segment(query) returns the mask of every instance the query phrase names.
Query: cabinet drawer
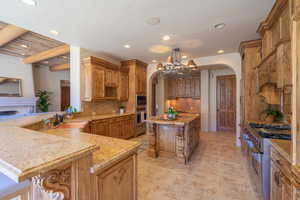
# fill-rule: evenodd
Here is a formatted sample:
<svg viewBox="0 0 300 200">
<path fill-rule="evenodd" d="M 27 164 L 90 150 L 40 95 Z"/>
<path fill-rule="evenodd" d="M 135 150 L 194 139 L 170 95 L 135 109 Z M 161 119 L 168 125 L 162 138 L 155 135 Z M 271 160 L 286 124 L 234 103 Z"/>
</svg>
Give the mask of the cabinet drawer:
<svg viewBox="0 0 300 200">
<path fill-rule="evenodd" d="M 287 160 L 282 156 L 273 148 L 271 148 L 271 159 L 274 163 L 287 177 L 291 177 L 291 165 L 288 160 Z"/>
</svg>

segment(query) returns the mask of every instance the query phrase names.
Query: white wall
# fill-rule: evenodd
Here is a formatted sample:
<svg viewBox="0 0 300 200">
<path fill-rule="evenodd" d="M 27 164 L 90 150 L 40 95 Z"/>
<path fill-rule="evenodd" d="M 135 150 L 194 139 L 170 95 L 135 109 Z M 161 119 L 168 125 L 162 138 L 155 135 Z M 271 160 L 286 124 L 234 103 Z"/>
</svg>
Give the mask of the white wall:
<svg viewBox="0 0 300 200">
<path fill-rule="evenodd" d="M 60 111 L 61 109 L 61 89 L 60 80 L 70 80 L 70 70 L 62 71 L 51 72 L 47 66 L 41 66 L 39 67 L 35 67 L 34 69 L 35 89 L 36 91 L 41 90 L 45 90 L 51 92 L 50 101 L 51 105 L 49 106 L 49 110 L 50 112 L 55 111 Z"/>
<path fill-rule="evenodd" d="M 27 64 L 23 64 L 22 59 L 16 57 L 10 56 L 8 56 L 0 54 L 0 76 L 5 77 L 14 78 L 18 78 L 22 80 L 22 92 L 24 97 L 33 97 L 35 96 L 34 91 L 34 85 L 33 78 L 32 65 Z"/>
<path fill-rule="evenodd" d="M 197 58 L 194 59 L 195 63 L 199 66 L 214 65 L 220 64 L 218 65 L 225 65 L 232 69 L 234 72 L 236 76 L 237 97 L 236 102 L 237 102 L 236 123 L 236 143 L 239 147 L 240 143 L 239 137 L 240 135 L 240 126 L 239 128 L 240 120 L 240 91 L 241 69 L 241 61 L 240 54 L 238 53 L 231 53 L 229 54 L 224 54 L 216 56 Z M 151 83 L 151 78 L 153 74 L 157 72 L 155 64 L 150 64 L 147 69 L 147 74 L 148 100 L 148 113 L 150 113 L 151 107 L 151 88 L 150 89 Z M 204 106 L 205 107 L 209 108 L 209 103 L 201 102 L 201 108 L 202 110 Z M 203 120 L 207 120 L 207 118 L 205 119 L 205 114 Z M 201 123 L 207 123 L 202 121 Z"/>
</svg>

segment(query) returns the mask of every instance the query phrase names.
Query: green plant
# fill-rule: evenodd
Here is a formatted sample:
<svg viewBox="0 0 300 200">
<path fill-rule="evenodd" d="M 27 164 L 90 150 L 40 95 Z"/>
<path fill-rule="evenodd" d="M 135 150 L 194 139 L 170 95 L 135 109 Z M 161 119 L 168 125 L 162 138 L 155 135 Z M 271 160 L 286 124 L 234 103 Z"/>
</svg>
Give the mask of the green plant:
<svg viewBox="0 0 300 200">
<path fill-rule="evenodd" d="M 71 106 L 70 106 L 64 111 L 68 114 L 72 114 L 77 112 L 77 109 L 75 107 Z"/>
<path fill-rule="evenodd" d="M 120 105 L 119 108 L 120 109 L 125 109 L 125 106 L 124 105 Z"/>
<path fill-rule="evenodd" d="M 45 90 L 38 90 L 37 95 L 39 99 L 38 100 L 37 106 L 40 111 L 43 112 L 48 112 L 49 110 L 49 105 L 51 105 L 49 101 L 50 101 L 50 96 L 52 93 Z"/>
<path fill-rule="evenodd" d="M 283 118 L 283 113 L 277 109 L 270 106 L 266 109 L 264 110 L 263 110 L 261 114 L 265 114 L 267 116 L 274 116 L 275 120 L 277 121 L 281 121 Z"/>
</svg>

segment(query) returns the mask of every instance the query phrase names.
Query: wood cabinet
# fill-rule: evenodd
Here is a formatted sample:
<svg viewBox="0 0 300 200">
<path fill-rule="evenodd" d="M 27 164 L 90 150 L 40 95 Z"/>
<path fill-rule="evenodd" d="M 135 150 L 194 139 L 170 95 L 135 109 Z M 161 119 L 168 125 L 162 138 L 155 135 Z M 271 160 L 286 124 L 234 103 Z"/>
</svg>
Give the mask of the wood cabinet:
<svg viewBox="0 0 300 200">
<path fill-rule="evenodd" d="M 200 80 L 200 76 L 199 77 L 195 77 L 175 78 L 170 78 L 166 79 L 167 87 L 167 93 L 168 99 L 181 98 L 200 98 L 201 90 L 200 88 L 201 84 Z"/>
<path fill-rule="evenodd" d="M 273 148 L 271 148 L 271 164 L 270 183 L 270 187 L 271 191 L 270 196 L 270 200 L 292 200 L 292 192 L 291 173 L 291 165 L 286 159 L 281 156 L 279 152 L 278 152 Z"/>
<path fill-rule="evenodd" d="M 129 97 L 129 75 L 127 70 L 127 72 L 121 71 L 119 74 L 119 82 L 118 95 L 118 99 L 121 101 L 127 101 Z"/>
<path fill-rule="evenodd" d="M 96 184 L 96 191 L 97 191 L 95 200 L 137 200 L 137 181 L 136 176 L 137 178 L 136 167 L 137 169 L 136 162 L 136 155 L 134 154 L 114 165 L 101 172 L 97 173 L 95 176 L 94 181 Z"/>
<path fill-rule="evenodd" d="M 81 66 L 83 76 L 81 78 L 81 82 L 84 89 L 83 96 L 83 100 L 86 101 L 115 100 L 119 100 L 124 101 L 128 99 L 128 73 L 121 71 L 119 66 L 113 64 L 101 59 L 93 57 L 88 57 L 83 59 L 82 60 L 82 68 Z"/>
<path fill-rule="evenodd" d="M 147 83 L 146 85 L 147 77 L 147 68 L 145 66 L 139 65 L 136 68 L 136 94 L 142 95 L 146 95 L 147 93 Z"/>
<path fill-rule="evenodd" d="M 92 121 L 90 124 L 91 133 L 93 134 L 106 136 L 118 138 L 127 139 L 135 136 L 135 115 L 126 115 L 128 116 L 113 117 L 115 118 L 105 119 L 101 119 Z"/>
</svg>

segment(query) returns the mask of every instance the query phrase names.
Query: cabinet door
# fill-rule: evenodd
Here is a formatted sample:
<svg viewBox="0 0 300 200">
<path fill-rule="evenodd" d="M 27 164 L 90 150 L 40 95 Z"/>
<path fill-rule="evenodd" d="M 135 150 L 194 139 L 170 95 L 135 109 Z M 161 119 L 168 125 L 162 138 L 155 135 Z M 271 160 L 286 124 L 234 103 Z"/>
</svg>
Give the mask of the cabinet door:
<svg viewBox="0 0 300 200">
<path fill-rule="evenodd" d="M 96 67 L 94 67 L 92 76 L 93 76 L 92 82 L 93 86 L 93 99 L 103 99 L 105 97 L 104 82 L 104 70 Z"/>
<path fill-rule="evenodd" d="M 99 195 L 97 199 L 100 200 L 135 200 L 136 198 L 135 192 L 136 192 L 134 164 L 134 159 L 135 158 L 131 157 L 126 160 L 109 169 L 102 174 L 98 176 L 97 175 L 98 183 L 98 188 L 99 192 L 98 195 Z"/>
<path fill-rule="evenodd" d="M 281 177 L 282 189 L 282 200 L 292 200 L 292 186 L 290 181 L 284 176 Z"/>
<path fill-rule="evenodd" d="M 129 90 L 129 77 L 128 73 L 122 72 L 120 74 L 119 93 L 119 100 L 124 101 L 128 100 Z"/>
<path fill-rule="evenodd" d="M 200 78 L 196 77 L 198 78 L 195 78 L 195 80 L 194 85 L 195 83 L 194 88 L 195 86 L 194 96 L 195 98 L 199 98 L 201 95 L 201 86 L 200 88 L 201 84 L 200 86 L 201 82 L 200 84 Z"/>
<path fill-rule="evenodd" d="M 192 97 L 191 92 L 191 80 L 192 79 L 188 78 L 186 79 L 185 80 L 185 97 Z"/>
<path fill-rule="evenodd" d="M 271 193 L 270 192 L 271 197 L 270 200 L 282 200 L 282 189 L 281 184 L 280 171 L 272 161 L 271 163 L 271 181 L 270 185 Z"/>
<path fill-rule="evenodd" d="M 111 86 L 116 87 L 119 85 L 119 75 L 118 71 L 112 71 Z"/>
<path fill-rule="evenodd" d="M 106 69 L 105 72 L 105 86 L 106 86 L 110 87 L 112 84 L 112 79 L 113 73 L 112 75 L 113 71 L 111 70 Z"/>
<path fill-rule="evenodd" d="M 109 132 L 109 136 L 112 137 L 118 138 L 121 137 L 121 130 L 120 132 L 121 128 L 120 130 L 121 126 L 121 123 L 119 119 L 114 119 L 110 120 Z"/>
<path fill-rule="evenodd" d="M 109 126 L 107 121 L 105 120 L 96 120 L 98 121 L 93 121 L 91 124 L 91 133 L 94 134 L 99 135 L 108 136 L 108 132 Z"/>
<path fill-rule="evenodd" d="M 177 88 L 178 86 L 177 91 L 177 97 L 184 97 L 185 93 L 185 90 L 184 79 L 180 78 L 178 79 L 177 80 Z"/>
</svg>

